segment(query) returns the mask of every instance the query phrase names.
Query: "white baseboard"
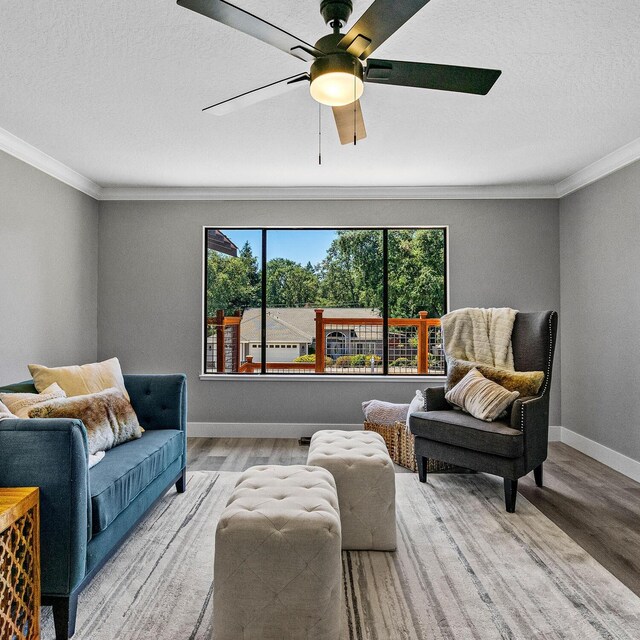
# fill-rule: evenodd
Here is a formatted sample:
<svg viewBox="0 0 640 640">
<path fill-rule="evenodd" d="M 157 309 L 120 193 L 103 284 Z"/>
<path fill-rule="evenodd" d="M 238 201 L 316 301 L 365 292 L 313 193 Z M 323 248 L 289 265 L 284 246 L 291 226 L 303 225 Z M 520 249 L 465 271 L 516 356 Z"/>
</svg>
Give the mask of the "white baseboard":
<svg viewBox="0 0 640 640">
<path fill-rule="evenodd" d="M 562 441 L 562 432 L 563 428 L 560 426 L 549 426 L 549 441 L 560 442 Z"/>
<path fill-rule="evenodd" d="M 561 442 L 589 456 L 624 475 L 640 483 L 640 461 L 635 460 L 627 456 L 566 428 L 561 427 Z"/>
<path fill-rule="evenodd" d="M 290 423 L 234 423 L 190 422 L 188 426 L 188 437 L 224 437 L 247 438 L 297 438 L 305 436 L 312 436 L 317 430 L 332 429 L 353 431 L 363 429 L 362 423 L 348 424 Z M 611 468 L 640 483 L 640 462 L 626 456 L 605 446 L 585 437 L 562 426 L 549 426 L 549 441 L 561 442 L 589 456 Z"/>
<path fill-rule="evenodd" d="M 362 423 L 356 424 L 330 424 L 308 423 L 224 423 L 202 422 L 189 422 L 188 427 L 188 437 L 225 437 L 248 438 L 297 438 L 305 436 L 312 436 L 316 431 L 330 429 L 354 431 L 363 429 Z"/>
</svg>

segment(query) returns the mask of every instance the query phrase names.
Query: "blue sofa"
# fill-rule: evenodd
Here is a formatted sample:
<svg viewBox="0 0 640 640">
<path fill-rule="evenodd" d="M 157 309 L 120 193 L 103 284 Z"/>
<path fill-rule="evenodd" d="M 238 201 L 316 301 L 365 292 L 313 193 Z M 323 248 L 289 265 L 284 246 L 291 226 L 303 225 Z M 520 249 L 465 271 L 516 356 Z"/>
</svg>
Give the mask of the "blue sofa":
<svg viewBox="0 0 640 640">
<path fill-rule="evenodd" d="M 108 451 L 101 462 L 89 471 L 86 430 L 80 420 L 66 419 L 0 420 L 0 486 L 36 486 L 40 488 L 41 530 L 41 581 L 43 605 L 52 605 L 57 640 L 66 640 L 74 634 L 78 594 L 100 569 L 129 533 L 161 496 L 175 483 L 178 492 L 184 492 L 186 484 L 186 413 L 187 409 L 186 378 L 183 374 L 169 375 L 125 375 L 124 380 L 132 404 L 145 431 L 141 438 L 118 446 Z M 3 387 L 2 392 L 37 392 L 31 381 Z"/>
</svg>

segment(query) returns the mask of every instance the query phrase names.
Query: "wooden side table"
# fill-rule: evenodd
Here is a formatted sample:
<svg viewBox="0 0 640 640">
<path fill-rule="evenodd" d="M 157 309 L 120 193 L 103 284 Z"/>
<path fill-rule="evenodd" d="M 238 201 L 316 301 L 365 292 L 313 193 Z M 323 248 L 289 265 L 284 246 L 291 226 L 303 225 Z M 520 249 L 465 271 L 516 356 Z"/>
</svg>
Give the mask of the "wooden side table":
<svg viewBox="0 0 640 640">
<path fill-rule="evenodd" d="M 38 640 L 40 633 L 40 559 L 39 492 L 38 488 L 0 488 L 0 639 L 9 638 L 19 640 Z"/>
</svg>

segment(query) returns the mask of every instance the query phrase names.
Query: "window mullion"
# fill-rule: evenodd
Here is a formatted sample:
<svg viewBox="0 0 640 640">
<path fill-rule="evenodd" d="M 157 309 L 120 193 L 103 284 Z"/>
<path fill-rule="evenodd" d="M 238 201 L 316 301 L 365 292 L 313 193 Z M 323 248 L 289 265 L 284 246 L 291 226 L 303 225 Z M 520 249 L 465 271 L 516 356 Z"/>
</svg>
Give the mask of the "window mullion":
<svg viewBox="0 0 640 640">
<path fill-rule="evenodd" d="M 265 374 L 267 370 L 266 367 L 266 355 L 267 351 L 266 347 L 267 333 L 266 325 L 267 317 L 267 230 L 262 228 L 262 245 L 261 268 L 261 374 Z"/>
<path fill-rule="evenodd" d="M 388 316 L 389 312 L 388 295 L 388 229 L 383 229 L 382 233 L 383 247 L 383 375 L 388 375 L 389 371 L 389 366 L 388 357 L 389 353 L 388 328 Z"/>
</svg>

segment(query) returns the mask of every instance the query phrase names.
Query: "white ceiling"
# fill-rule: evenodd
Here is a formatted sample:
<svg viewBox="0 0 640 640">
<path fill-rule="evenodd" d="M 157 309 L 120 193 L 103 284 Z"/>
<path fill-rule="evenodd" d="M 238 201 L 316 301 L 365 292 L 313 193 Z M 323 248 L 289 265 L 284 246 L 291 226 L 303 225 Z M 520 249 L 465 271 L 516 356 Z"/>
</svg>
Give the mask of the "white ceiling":
<svg viewBox="0 0 640 640">
<path fill-rule="evenodd" d="M 554 184 L 640 136 L 640 3 L 635 0 L 584 0 L 573 2 L 514 0 L 433 0 L 375 53 L 376 57 L 503 69 L 502 76 L 487 97 L 367 84 L 362 102 L 369 137 L 355 147 L 339 145 L 330 110 L 323 110 L 323 165 L 318 167 L 318 109 L 305 86 L 222 118 L 200 110 L 210 103 L 308 69 L 307 64 L 252 38 L 176 5 L 172 0 L 101 0 L 40 0 L 36 2 L 1 1 L 0 38 L 0 126 L 102 186 L 253 187 L 312 186 L 405 186 Z M 319 0 L 237 0 L 237 4 L 312 43 L 328 31 L 319 13 Z M 370 0 L 354 0 L 354 20 L 368 7 Z"/>
</svg>

